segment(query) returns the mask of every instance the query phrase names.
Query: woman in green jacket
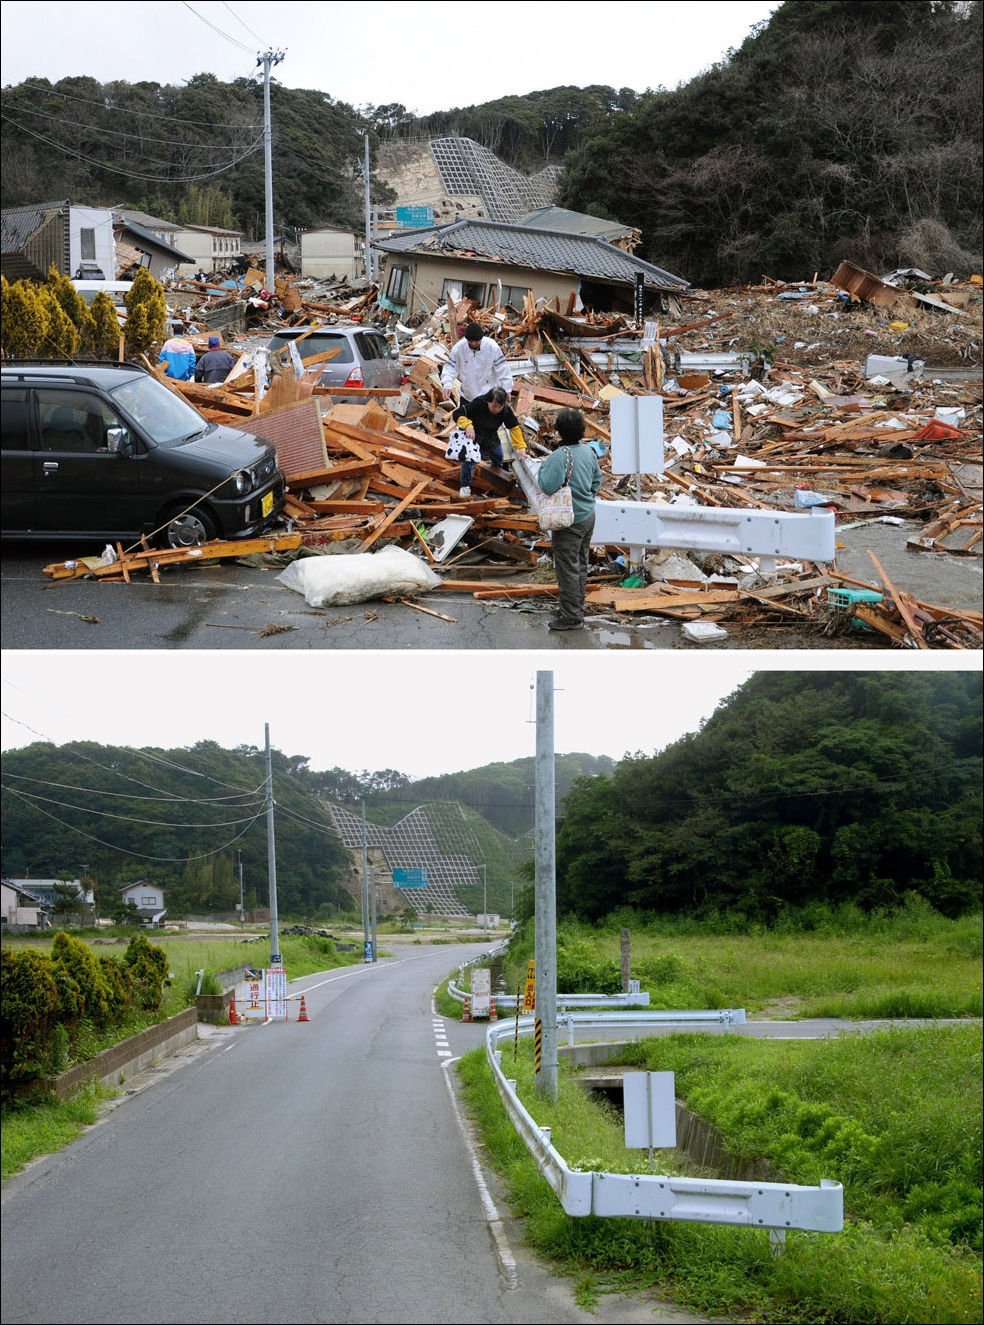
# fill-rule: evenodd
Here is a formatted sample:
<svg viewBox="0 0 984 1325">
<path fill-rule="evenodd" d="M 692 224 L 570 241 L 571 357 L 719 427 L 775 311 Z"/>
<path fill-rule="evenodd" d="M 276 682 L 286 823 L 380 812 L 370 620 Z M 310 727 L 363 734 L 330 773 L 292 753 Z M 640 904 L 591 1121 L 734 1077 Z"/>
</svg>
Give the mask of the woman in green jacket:
<svg viewBox="0 0 984 1325">
<path fill-rule="evenodd" d="M 542 492 L 552 495 L 566 482 L 570 484 L 575 521 L 571 527 L 551 531 L 552 554 L 559 592 L 559 612 L 548 622 L 548 630 L 556 631 L 582 627 L 591 538 L 595 519 L 595 500 L 603 479 L 594 449 L 582 442 L 585 431 L 585 420 L 580 411 L 570 408 L 559 411 L 553 424 L 561 442 L 554 453 L 539 467 L 537 481 Z"/>
</svg>

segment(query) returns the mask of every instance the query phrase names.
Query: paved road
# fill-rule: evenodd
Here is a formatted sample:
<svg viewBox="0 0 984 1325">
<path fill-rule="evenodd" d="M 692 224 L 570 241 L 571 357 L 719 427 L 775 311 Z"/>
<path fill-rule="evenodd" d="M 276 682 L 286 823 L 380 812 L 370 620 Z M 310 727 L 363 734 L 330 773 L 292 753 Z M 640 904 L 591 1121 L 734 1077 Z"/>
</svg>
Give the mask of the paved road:
<svg viewBox="0 0 984 1325">
<path fill-rule="evenodd" d="M 248 1321 L 319 1322 L 629 1322 L 651 1320 L 658 1303 L 606 1298 L 594 1317 L 576 1307 L 568 1284 L 542 1271 L 508 1235 L 510 1226 L 492 1224 L 447 1080 L 449 1060 L 481 1041 L 482 1026 L 447 1023 L 431 1014 L 431 990 L 474 946 L 403 953 L 374 967 L 349 968 L 300 981 L 311 1022 L 250 1026 L 212 1038 L 209 1052 L 191 1051 L 180 1070 L 163 1070 L 154 1085 L 128 1099 L 65 1151 L 39 1161 L 3 1189 L 3 1318 L 5 1323 Z M 661 1320 L 697 1320 L 671 1310 Z"/>
</svg>

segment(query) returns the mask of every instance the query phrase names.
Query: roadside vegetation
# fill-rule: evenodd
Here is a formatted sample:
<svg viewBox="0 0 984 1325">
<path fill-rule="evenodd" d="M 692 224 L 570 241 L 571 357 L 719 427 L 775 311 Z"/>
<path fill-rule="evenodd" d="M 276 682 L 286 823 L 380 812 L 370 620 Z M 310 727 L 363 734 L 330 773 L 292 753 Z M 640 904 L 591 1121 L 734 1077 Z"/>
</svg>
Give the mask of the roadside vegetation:
<svg viewBox="0 0 984 1325">
<path fill-rule="evenodd" d="M 914 1025 L 872 1034 L 818 1041 L 757 1041 L 738 1035 L 679 1034 L 655 1037 L 628 1048 L 619 1060 L 634 1070 L 674 1070 L 678 1098 L 717 1127 L 730 1155 L 760 1163 L 792 1182 L 814 1184 L 828 1177 L 845 1184 L 845 1230 L 834 1236 L 790 1231 L 783 1255 L 774 1260 L 762 1231 L 674 1223 L 568 1218 L 508 1121 L 480 1049 L 461 1060 L 460 1071 L 470 1109 L 531 1247 L 577 1278 L 582 1306 L 608 1290 L 647 1291 L 703 1313 L 768 1322 L 974 1322 L 981 1320 L 981 1026 Z M 810 955 L 829 971 L 856 971 L 850 988 L 822 995 L 835 1000 L 889 987 L 893 951 L 900 987 L 939 977 L 951 1017 L 980 999 L 980 956 L 971 956 L 973 923 L 929 920 L 920 941 L 874 924 L 848 944 L 845 934 L 823 941 L 816 935 L 752 936 L 676 935 L 671 957 L 708 964 L 694 987 L 675 974 L 680 1007 L 697 1007 L 708 977 L 737 962 L 751 996 L 717 1005 L 805 1004 L 801 985 Z M 537 1096 L 530 1044 L 522 1041 L 517 1060 L 508 1046 L 503 1063 L 537 1124 L 551 1127 L 553 1144 L 574 1168 L 623 1172 L 647 1171 L 648 1155 L 624 1147 L 621 1115 L 579 1088 L 574 1070 L 561 1061 L 559 1101 L 555 1108 Z M 711 1175 L 678 1152 L 662 1152 L 657 1171 Z M 595 961 L 602 963 L 613 935 L 599 933 Z"/>
<path fill-rule="evenodd" d="M 68 1144 L 97 1117 L 100 1102 L 111 1094 L 91 1084 L 70 1101 L 59 1101 L 45 1089 L 46 1080 L 193 1004 L 201 970 L 201 992 L 222 992 L 217 973 L 239 966 L 269 964 L 269 940 L 265 937 L 194 940 L 165 936 L 154 942 L 129 927 L 118 931 L 95 929 L 85 938 L 64 932 L 5 939 L 0 957 L 2 965 L 2 1176 L 4 1180 L 30 1160 Z M 319 935 L 284 936 L 279 944 L 291 979 L 360 961 L 361 953 L 338 952 L 332 940 Z"/>
<path fill-rule="evenodd" d="M 982 1016 L 982 940 L 980 915 L 948 920 L 916 896 L 893 912 L 881 911 L 866 915 L 851 904 L 792 913 L 772 928 L 742 924 L 731 927 L 726 918 L 697 924 L 622 911 L 590 925 L 572 919 L 557 926 L 558 991 L 612 993 L 621 990 L 620 937 L 623 926 L 630 931 L 632 976 L 650 996 L 650 1009 L 745 1008 L 749 1016 L 786 1018 L 823 1017 L 847 1018 L 974 1017 Z M 512 994 L 524 981 L 528 961 L 535 953 L 532 921 L 515 932 L 502 972 L 506 990 Z"/>
</svg>

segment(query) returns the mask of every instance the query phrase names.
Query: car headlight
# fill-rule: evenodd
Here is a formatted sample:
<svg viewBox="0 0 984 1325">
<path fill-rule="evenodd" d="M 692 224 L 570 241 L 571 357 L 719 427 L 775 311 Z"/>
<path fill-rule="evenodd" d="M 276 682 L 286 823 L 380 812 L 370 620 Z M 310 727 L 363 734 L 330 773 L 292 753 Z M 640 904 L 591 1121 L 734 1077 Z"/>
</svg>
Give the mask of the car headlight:
<svg viewBox="0 0 984 1325">
<path fill-rule="evenodd" d="M 233 481 L 237 494 L 242 495 L 250 491 L 254 484 L 254 478 L 251 470 L 243 470 L 236 474 Z"/>
</svg>

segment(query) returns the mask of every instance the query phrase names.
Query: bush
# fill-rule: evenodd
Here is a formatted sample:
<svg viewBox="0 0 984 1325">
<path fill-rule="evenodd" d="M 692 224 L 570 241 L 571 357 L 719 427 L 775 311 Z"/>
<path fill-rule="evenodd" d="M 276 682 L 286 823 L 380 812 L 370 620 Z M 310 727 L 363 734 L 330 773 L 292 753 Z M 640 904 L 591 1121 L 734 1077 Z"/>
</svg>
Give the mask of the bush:
<svg viewBox="0 0 984 1325">
<path fill-rule="evenodd" d="M 13 1086 L 43 1074 L 48 1062 L 50 1033 L 59 1007 L 58 990 L 49 959 L 31 948 L 17 951 L 4 948 L 0 952 L 0 1080 L 3 1102 L 7 1102 Z"/>
<path fill-rule="evenodd" d="M 107 1023 L 111 1014 L 111 996 L 102 970 L 88 945 L 63 931 L 59 931 L 54 936 L 52 943 L 52 963 L 59 966 L 76 981 L 79 991 L 80 1006 L 79 1015 L 101 1027 Z"/>
<path fill-rule="evenodd" d="M 151 1011 L 159 1008 L 163 999 L 163 990 L 168 974 L 168 960 L 165 950 L 152 944 L 140 933 L 131 937 L 122 960 L 135 982 L 141 1006 Z"/>
</svg>

